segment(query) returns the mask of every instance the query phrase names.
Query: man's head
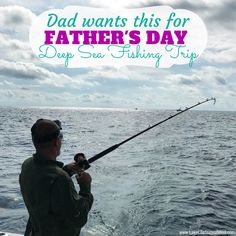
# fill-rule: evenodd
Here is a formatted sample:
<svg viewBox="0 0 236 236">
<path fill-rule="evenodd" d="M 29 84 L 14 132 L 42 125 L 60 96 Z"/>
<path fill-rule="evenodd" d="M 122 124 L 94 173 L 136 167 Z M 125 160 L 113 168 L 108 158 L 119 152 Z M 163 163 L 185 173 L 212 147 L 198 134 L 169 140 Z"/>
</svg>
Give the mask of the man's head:
<svg viewBox="0 0 236 236">
<path fill-rule="evenodd" d="M 32 139 L 34 145 L 37 151 L 42 152 L 49 152 L 53 155 L 56 156 L 60 155 L 61 141 L 62 137 L 63 138 L 62 134 L 60 130 L 62 129 L 60 121 L 54 121 L 46 119 L 40 119 L 35 122 L 31 129 Z"/>
</svg>

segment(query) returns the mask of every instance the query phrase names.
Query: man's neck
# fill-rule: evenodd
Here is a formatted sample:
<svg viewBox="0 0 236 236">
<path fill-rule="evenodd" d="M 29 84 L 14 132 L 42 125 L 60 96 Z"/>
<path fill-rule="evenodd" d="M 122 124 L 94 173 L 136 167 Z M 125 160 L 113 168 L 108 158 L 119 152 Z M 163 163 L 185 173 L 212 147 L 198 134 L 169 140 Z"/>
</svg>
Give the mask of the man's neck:
<svg viewBox="0 0 236 236">
<path fill-rule="evenodd" d="M 41 157 L 46 160 L 52 160 L 56 161 L 57 156 L 49 152 L 45 151 L 37 150 L 36 153 Z"/>
</svg>

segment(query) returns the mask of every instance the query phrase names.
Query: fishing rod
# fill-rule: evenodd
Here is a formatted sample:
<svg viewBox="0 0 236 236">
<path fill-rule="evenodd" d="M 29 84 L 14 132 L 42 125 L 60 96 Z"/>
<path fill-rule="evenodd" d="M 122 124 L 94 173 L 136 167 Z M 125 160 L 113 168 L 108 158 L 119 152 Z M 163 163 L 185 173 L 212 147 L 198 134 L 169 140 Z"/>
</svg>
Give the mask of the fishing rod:
<svg viewBox="0 0 236 236">
<path fill-rule="evenodd" d="M 171 115 L 167 118 L 151 126 L 136 134 L 119 143 L 112 146 L 97 154 L 87 160 L 88 161 L 83 162 L 83 165 L 82 165 L 85 170 L 89 168 L 91 166 L 88 164 L 92 163 L 97 160 L 104 156 L 113 151 L 122 145 L 131 140 L 153 128 L 175 117 L 189 110 L 202 104 L 210 101 L 214 101 L 214 105 L 216 102 L 216 98 L 213 97 L 193 105 L 189 107 L 187 107 L 183 110 L 181 110 L 175 114 L 173 115 Z M 76 158 L 75 161 L 77 161 Z"/>
</svg>

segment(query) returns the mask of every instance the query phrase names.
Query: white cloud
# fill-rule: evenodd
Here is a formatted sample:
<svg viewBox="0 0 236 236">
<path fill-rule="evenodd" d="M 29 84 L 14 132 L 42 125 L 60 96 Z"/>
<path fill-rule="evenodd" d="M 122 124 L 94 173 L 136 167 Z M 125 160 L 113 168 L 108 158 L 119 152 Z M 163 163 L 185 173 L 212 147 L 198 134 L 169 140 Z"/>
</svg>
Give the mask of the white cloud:
<svg viewBox="0 0 236 236">
<path fill-rule="evenodd" d="M 14 62 L 12 62 L 4 60 L 0 60 L 0 69 L 1 75 L 10 76 L 14 78 L 33 79 L 43 79 L 41 80 L 47 79 L 62 80 L 66 82 L 71 79 L 67 76 L 63 74 L 58 74 L 49 71 L 32 63 Z"/>
<path fill-rule="evenodd" d="M 74 88 L 89 87 L 99 84 L 96 82 L 94 83 L 82 78 L 72 78 L 65 74 L 61 73 L 59 74 L 48 70 L 42 67 L 36 65 L 32 63 L 18 62 L 13 62 L 4 60 L 0 60 L 0 76 L 3 78 L 16 78 L 32 80 L 36 80 L 35 84 L 42 85 L 46 85 L 54 87 L 69 87 Z"/>
<path fill-rule="evenodd" d="M 2 58 L 11 61 L 38 61 L 38 60 L 31 50 L 29 43 L 21 41 L 20 40 L 11 38 L 10 35 L 2 34 L 0 34 L 0 52 L 2 56 Z"/>
<path fill-rule="evenodd" d="M 0 88 L 0 105 L 21 106 L 49 106 L 58 107 L 56 106 L 65 107 L 75 107 L 73 106 L 81 107 L 85 106 L 92 107 L 114 107 L 118 104 L 125 104 L 126 100 L 118 96 L 109 95 L 102 93 L 86 94 L 73 94 L 66 92 L 56 93 L 44 91 L 36 91 L 31 89 L 27 89 L 21 88 L 15 85 L 14 88 L 10 89 L 11 88 L 5 89 Z"/>
<path fill-rule="evenodd" d="M 37 61 L 36 57 L 33 53 L 30 47 L 28 40 L 29 29 L 31 25 L 32 20 L 35 18 L 35 14 L 28 9 L 23 7 L 14 5 L 15 6 L 10 6 L 0 7 L 0 25 L 1 29 L 0 36 L 0 50 L 1 58 L 6 60 L 13 61 Z"/>
<path fill-rule="evenodd" d="M 206 24 L 208 31 L 208 43 L 207 47 L 201 57 L 211 63 L 235 63 L 236 59 L 236 49 L 235 45 L 236 31 L 236 24 L 233 23 L 236 21 L 236 0 L 228 0 L 224 1 L 218 0 L 214 1 L 208 0 L 193 1 L 187 0 L 184 1 L 180 0 L 144 0 L 140 1 L 134 1 L 133 6 L 137 7 L 146 6 L 165 5 L 169 5 L 175 8 L 181 8 L 190 10 L 194 12 L 200 16 Z M 125 1 L 127 5 L 131 1 L 126 1 Z M 102 2 L 101 0 L 98 2 Z"/>
<path fill-rule="evenodd" d="M 165 1 L 145 0 L 138 1 L 128 0 L 122 0 L 118 2 L 113 0 L 108 1 L 96 0 L 78 2 L 74 0 L 61 3 L 50 0 L 46 2 L 15 0 L 13 3 L 31 7 L 29 9 L 19 6 L 10 6 L 0 7 L 0 52 L 2 60 L 0 60 L 0 104 L 12 104 L 64 106 L 71 106 L 71 104 L 97 106 L 121 106 L 163 108 L 175 108 L 182 104 L 190 104 L 210 96 L 216 96 L 220 101 L 216 105 L 216 109 L 236 110 L 235 103 L 232 98 L 236 97 L 236 83 L 235 79 L 236 71 L 234 64 L 236 56 L 235 45 L 236 31 L 231 27 L 235 27 L 234 20 L 235 9 L 233 0 L 222 1 L 218 0 L 214 1 L 207 0 L 195 1 L 169 0 Z M 41 63 L 39 59 L 35 60 L 28 42 L 28 33 L 31 22 L 35 16 L 33 12 L 40 13 L 50 7 L 58 8 L 74 4 L 97 6 L 134 7 L 164 4 L 189 9 L 200 15 L 207 25 L 209 38 L 207 48 L 191 70 L 182 65 L 172 70 L 164 70 L 142 67 L 126 67 L 119 69 L 111 67 L 92 67 L 86 72 L 79 75 L 73 74 L 73 78 L 67 75 L 71 71 L 60 69 L 60 73 L 54 72 L 55 67 Z M 23 78 L 21 86 L 11 83 L 11 79 Z M 89 88 L 93 89 L 75 94 L 76 89 Z M 45 88 L 53 88 L 54 92 L 46 92 Z M 119 87 L 114 85 L 112 80 L 119 81 Z M 3 4 L 12 3 L 14 0 L 5 0 Z M 102 85 L 104 80 L 110 80 L 106 84 L 108 88 Z M 64 88 L 69 92 L 60 92 Z M 27 81 L 31 81 L 30 86 Z"/>
<path fill-rule="evenodd" d="M 209 85 L 209 87 L 215 86 L 215 85 L 219 86 L 219 78 L 221 78 L 223 80 L 225 80 L 225 83 L 232 83 L 236 88 L 236 81 L 231 79 L 234 77 L 236 73 L 236 68 L 228 66 L 228 67 L 207 66 L 204 66 L 199 70 L 194 69 L 193 72 L 195 74 L 200 78 L 201 78 L 204 83 Z M 223 85 L 224 85 L 224 83 L 220 84 Z"/>
<path fill-rule="evenodd" d="M 4 31 L 16 33 L 18 37 L 23 35 L 28 32 L 30 26 L 33 19 L 34 19 L 35 15 L 32 11 L 26 8 L 19 6 L 13 5 L 15 6 L 8 6 L 0 7 L 0 26 L 2 31 Z"/>
<path fill-rule="evenodd" d="M 96 67 L 92 67 L 88 72 L 88 73 L 82 76 L 84 79 L 89 78 L 89 80 L 95 79 L 104 78 L 108 80 L 123 80 L 144 81 L 156 81 L 170 74 L 168 70 L 142 66 L 126 66 L 118 68 L 114 67 L 106 66 L 98 66 Z M 168 81 L 162 80 L 159 81 L 162 83 L 168 83 Z"/>
<path fill-rule="evenodd" d="M 56 102 L 60 102 L 65 104 L 69 98 L 68 95 L 62 94 L 61 95 L 57 94 L 50 93 L 42 91 L 26 90 L 18 88 L 14 88 L 16 89 L 10 89 L 4 90 L 0 89 L 0 93 L 1 105 L 6 105 L 4 104 L 13 105 L 28 106 L 43 106 L 48 105 L 54 106 L 58 103 Z"/>
<path fill-rule="evenodd" d="M 203 58 L 209 62 L 212 63 L 221 63 L 219 64 L 235 63 L 236 61 L 236 49 L 235 44 L 236 32 L 232 31 L 226 29 L 224 30 L 215 30 L 211 32 L 209 32 L 209 36 L 208 45 L 206 49 L 201 56 Z"/>
<path fill-rule="evenodd" d="M 169 88 L 170 88 L 176 91 L 181 91 L 181 96 L 183 91 L 193 91 L 201 96 L 205 96 L 209 97 L 216 96 L 223 98 L 227 96 L 228 97 L 233 92 L 236 87 L 236 82 L 233 78 L 236 73 L 236 69 L 232 68 L 220 68 L 212 66 L 205 66 L 198 70 L 193 68 L 191 75 L 177 74 L 173 74 L 169 76 L 165 79 L 171 80 L 171 84 Z"/>
</svg>

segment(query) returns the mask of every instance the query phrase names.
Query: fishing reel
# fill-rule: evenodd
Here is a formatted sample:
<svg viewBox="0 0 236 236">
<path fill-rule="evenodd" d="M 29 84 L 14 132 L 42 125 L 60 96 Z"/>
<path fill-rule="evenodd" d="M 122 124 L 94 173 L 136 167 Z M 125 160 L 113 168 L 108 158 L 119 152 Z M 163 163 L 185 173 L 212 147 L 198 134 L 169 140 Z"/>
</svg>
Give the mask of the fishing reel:
<svg viewBox="0 0 236 236">
<path fill-rule="evenodd" d="M 90 168 L 90 165 L 87 159 L 86 159 L 84 154 L 82 153 L 77 153 L 74 157 L 74 161 L 76 162 L 76 166 L 77 165 L 84 170 L 88 170 L 86 169 Z"/>
</svg>

